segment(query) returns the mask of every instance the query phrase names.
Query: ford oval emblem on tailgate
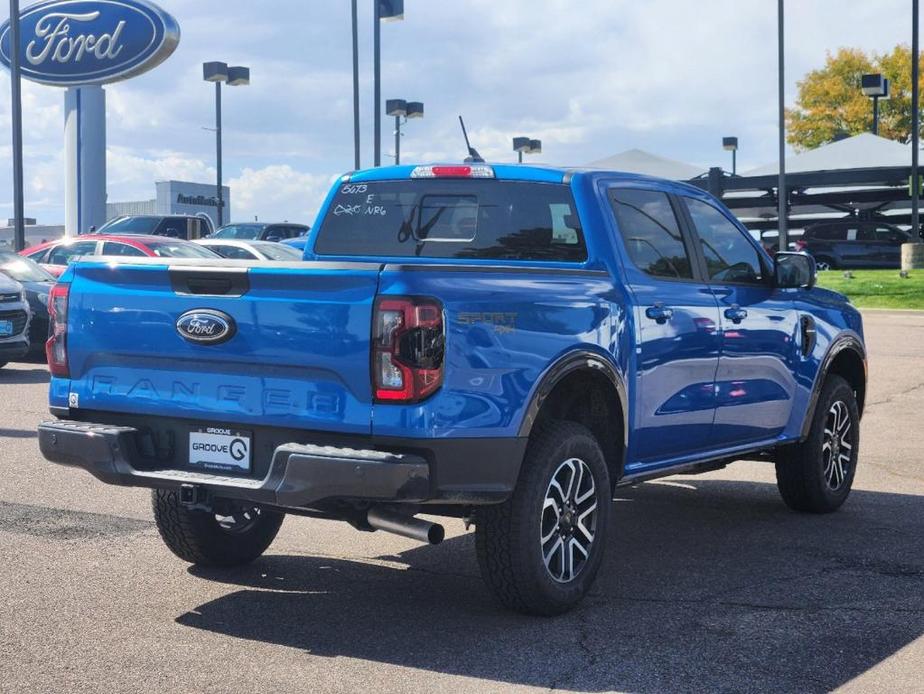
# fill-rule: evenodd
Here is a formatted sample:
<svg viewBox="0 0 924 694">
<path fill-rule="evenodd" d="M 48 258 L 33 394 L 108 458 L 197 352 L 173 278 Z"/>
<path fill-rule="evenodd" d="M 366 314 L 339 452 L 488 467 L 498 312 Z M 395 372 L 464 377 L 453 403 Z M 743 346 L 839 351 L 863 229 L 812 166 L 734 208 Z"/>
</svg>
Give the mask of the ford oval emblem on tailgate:
<svg viewBox="0 0 924 694">
<path fill-rule="evenodd" d="M 202 344 L 217 344 L 227 341 L 234 335 L 236 328 L 234 320 L 228 315 L 220 311 L 209 309 L 196 309 L 182 314 L 176 322 L 177 331 L 183 338 L 189 341 Z"/>
</svg>

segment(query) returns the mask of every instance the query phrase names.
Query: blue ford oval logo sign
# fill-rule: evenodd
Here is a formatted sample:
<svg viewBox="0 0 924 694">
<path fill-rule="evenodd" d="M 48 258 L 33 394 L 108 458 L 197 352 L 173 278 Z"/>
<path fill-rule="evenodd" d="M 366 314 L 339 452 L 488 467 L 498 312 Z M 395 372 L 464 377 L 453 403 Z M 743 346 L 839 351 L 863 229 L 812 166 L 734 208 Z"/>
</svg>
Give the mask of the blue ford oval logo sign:
<svg viewBox="0 0 924 694">
<path fill-rule="evenodd" d="M 22 77 L 48 85 L 65 86 L 109 83 L 130 78 L 153 68 L 172 54 L 180 39 L 179 25 L 172 16 L 145 0 L 47 0 L 21 10 L 20 58 Z M 10 28 L 8 20 L 0 28 L 0 62 L 10 67 Z"/>
<path fill-rule="evenodd" d="M 220 311 L 209 309 L 197 309 L 182 314 L 176 322 L 177 331 L 183 338 L 194 343 L 207 344 L 217 344 L 227 341 L 234 335 L 236 328 L 234 320 L 227 314 Z"/>
</svg>

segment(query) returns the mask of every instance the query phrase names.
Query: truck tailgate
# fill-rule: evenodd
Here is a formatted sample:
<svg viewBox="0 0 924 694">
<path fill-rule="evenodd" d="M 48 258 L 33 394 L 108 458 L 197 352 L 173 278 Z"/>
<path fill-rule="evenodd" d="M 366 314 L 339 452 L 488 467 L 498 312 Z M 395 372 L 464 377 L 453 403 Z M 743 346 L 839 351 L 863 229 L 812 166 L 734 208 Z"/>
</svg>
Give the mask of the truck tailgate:
<svg viewBox="0 0 924 694">
<path fill-rule="evenodd" d="M 72 267 L 68 322 L 69 399 L 81 409 L 183 417 L 218 422 L 370 433 L 371 425 L 370 346 L 371 319 L 380 266 L 372 263 L 258 263 L 247 261 L 217 260 L 204 267 L 201 260 L 150 259 L 126 264 L 83 260 Z M 220 312 L 232 318 L 232 337 L 221 343 L 199 343 L 182 336 L 176 323 L 185 312 L 206 309 Z"/>
</svg>

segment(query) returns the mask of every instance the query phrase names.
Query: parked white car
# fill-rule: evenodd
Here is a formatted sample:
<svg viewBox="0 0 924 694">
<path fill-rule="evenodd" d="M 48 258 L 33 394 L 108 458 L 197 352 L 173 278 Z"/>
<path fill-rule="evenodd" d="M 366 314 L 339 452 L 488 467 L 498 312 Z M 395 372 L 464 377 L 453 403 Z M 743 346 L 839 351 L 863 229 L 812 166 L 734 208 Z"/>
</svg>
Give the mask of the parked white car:
<svg viewBox="0 0 924 694">
<path fill-rule="evenodd" d="M 290 246 L 274 242 L 208 238 L 195 241 L 195 243 L 206 247 L 225 258 L 234 259 L 281 261 L 297 261 L 302 259 L 302 252 Z"/>
</svg>

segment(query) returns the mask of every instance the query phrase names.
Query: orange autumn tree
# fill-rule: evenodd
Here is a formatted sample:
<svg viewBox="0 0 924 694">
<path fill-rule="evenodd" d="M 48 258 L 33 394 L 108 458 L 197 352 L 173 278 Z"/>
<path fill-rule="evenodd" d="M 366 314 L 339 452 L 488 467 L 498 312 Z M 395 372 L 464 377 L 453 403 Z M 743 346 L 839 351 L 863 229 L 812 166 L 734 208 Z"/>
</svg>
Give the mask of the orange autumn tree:
<svg viewBox="0 0 924 694">
<path fill-rule="evenodd" d="M 797 150 L 811 149 L 832 141 L 841 132 L 852 135 L 870 131 L 872 123 L 872 100 L 863 94 L 860 87 L 861 75 L 869 73 L 882 73 L 890 82 L 890 99 L 880 100 L 879 135 L 905 143 L 911 140 L 911 51 L 907 45 L 898 45 L 889 53 L 868 55 L 860 49 L 841 48 L 833 55 L 829 53 L 824 67 L 810 72 L 798 84 L 798 96 L 795 107 L 786 111 L 787 141 Z M 920 87 L 924 99 L 924 58 L 922 58 Z"/>
</svg>

